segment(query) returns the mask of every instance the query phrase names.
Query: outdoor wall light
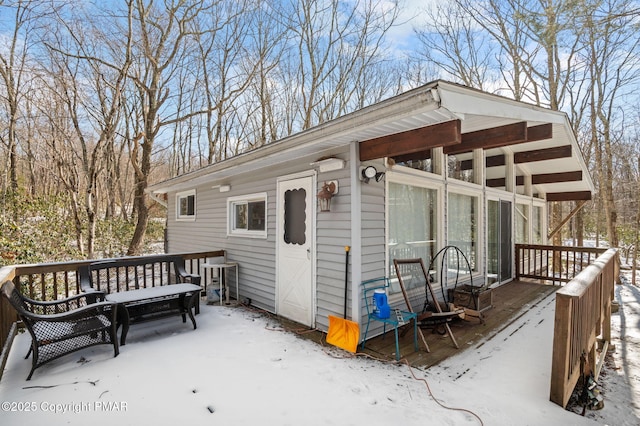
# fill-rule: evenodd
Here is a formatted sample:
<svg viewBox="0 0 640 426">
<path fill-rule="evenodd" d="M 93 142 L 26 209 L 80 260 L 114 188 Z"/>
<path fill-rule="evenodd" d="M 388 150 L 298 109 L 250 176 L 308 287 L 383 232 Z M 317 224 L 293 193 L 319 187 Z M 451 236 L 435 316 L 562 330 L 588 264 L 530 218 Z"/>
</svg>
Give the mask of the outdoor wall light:
<svg viewBox="0 0 640 426">
<path fill-rule="evenodd" d="M 320 172 L 326 172 L 343 169 L 345 165 L 345 161 L 341 159 L 333 157 L 329 157 L 310 163 L 313 166 L 317 166 Z"/>
<path fill-rule="evenodd" d="M 330 210 L 332 197 L 337 194 L 338 188 L 337 181 L 331 181 L 327 182 L 325 181 L 320 191 L 317 195 L 318 200 L 320 207 L 320 212 L 329 212 Z"/>
<path fill-rule="evenodd" d="M 375 179 L 376 182 L 380 182 L 380 180 L 384 177 L 385 173 L 383 172 L 378 172 L 376 168 L 373 166 L 368 166 L 361 169 L 361 177 L 364 182 L 365 183 L 369 183 L 370 178 L 371 179 Z"/>
</svg>

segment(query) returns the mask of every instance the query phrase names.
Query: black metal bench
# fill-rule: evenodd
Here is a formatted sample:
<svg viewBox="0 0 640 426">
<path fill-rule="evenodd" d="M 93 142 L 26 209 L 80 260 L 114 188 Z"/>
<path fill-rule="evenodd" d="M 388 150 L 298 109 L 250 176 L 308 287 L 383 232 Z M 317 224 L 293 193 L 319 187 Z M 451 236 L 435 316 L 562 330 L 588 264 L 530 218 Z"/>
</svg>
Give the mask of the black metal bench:
<svg viewBox="0 0 640 426">
<path fill-rule="evenodd" d="M 185 323 L 188 314 L 195 330 L 197 327 L 194 314 L 198 314 L 201 289 L 199 275 L 187 273 L 184 267 L 184 259 L 179 256 L 146 256 L 142 258 L 123 259 L 94 262 L 79 268 L 80 289 L 89 296 L 96 291 L 106 293 L 105 299 L 124 306 L 130 319 L 122 324 L 121 346 L 125 344 L 129 323 L 133 324 L 179 314 Z"/>
</svg>

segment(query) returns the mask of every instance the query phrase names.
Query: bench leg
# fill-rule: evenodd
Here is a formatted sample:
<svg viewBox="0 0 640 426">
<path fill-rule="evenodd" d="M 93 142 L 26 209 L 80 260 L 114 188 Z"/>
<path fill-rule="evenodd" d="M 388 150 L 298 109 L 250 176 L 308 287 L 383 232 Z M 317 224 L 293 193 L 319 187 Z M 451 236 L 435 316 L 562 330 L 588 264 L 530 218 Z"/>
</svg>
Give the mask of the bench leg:
<svg viewBox="0 0 640 426">
<path fill-rule="evenodd" d="M 199 305 L 199 292 L 194 292 L 189 298 L 189 300 L 187 308 L 187 312 L 193 325 L 194 329 L 198 328 L 197 327 L 196 322 L 194 315 L 194 306 Z M 184 319 L 184 315 L 183 313 L 183 317 Z"/>
<path fill-rule="evenodd" d="M 129 314 L 127 309 L 124 305 L 120 304 L 117 307 L 117 326 L 116 331 L 118 327 L 122 326 L 122 330 L 120 342 L 120 346 L 124 346 L 126 342 L 126 338 L 128 333 L 129 327 Z"/>
</svg>

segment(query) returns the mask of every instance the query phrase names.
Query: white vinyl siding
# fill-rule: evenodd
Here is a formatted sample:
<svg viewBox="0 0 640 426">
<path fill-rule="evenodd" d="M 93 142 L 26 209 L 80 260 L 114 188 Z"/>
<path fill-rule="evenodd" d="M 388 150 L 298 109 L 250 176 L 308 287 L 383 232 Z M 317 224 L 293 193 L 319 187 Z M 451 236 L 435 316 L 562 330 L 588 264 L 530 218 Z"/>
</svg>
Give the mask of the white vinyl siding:
<svg viewBox="0 0 640 426">
<path fill-rule="evenodd" d="M 324 331 L 328 330 L 328 314 L 340 317 L 344 316 L 345 290 L 345 271 L 347 255 L 344 246 L 351 246 L 351 189 L 348 163 L 343 169 L 318 174 L 314 199 L 317 203 L 316 195 L 321 190 L 324 182 L 334 180 L 338 182 L 339 192 L 331 199 L 331 212 L 321 212 L 318 205 L 316 217 L 316 328 Z M 347 291 L 347 315 L 350 319 L 350 291 Z M 348 260 L 351 264 L 351 255 Z"/>
<path fill-rule="evenodd" d="M 276 207 L 275 202 L 276 178 L 263 178 L 257 182 L 234 182 L 231 192 L 220 193 L 219 189 L 210 185 L 198 186 L 198 216 L 195 222 L 184 222 L 169 218 L 170 222 L 168 229 L 168 253 L 218 250 L 226 250 L 228 260 L 239 263 L 240 294 L 242 298 L 250 298 L 253 305 L 271 312 L 275 312 L 275 248 L 274 244 Z M 256 190 L 266 194 L 267 200 L 266 210 L 267 238 L 248 238 L 228 237 L 227 232 L 227 197 L 256 193 Z M 169 205 L 167 211 L 176 211 L 175 206 Z M 231 285 L 232 296 L 235 296 L 235 286 Z M 169 196 L 169 201 L 176 198 Z"/>
</svg>

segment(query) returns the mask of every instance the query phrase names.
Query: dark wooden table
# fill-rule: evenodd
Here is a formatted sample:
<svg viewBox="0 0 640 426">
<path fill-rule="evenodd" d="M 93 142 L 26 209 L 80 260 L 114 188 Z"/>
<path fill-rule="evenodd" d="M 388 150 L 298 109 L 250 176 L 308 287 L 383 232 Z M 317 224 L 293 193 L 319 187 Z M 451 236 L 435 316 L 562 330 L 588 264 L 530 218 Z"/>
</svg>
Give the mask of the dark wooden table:
<svg viewBox="0 0 640 426">
<path fill-rule="evenodd" d="M 181 314 L 184 323 L 188 314 L 195 330 L 197 326 L 193 310 L 199 300 L 201 289 L 200 285 L 190 284 L 173 284 L 167 285 L 113 293 L 106 295 L 106 300 L 124 306 L 128 314 L 128 320 L 122 321 L 121 345 L 125 345 L 129 324 L 161 318 L 172 315 Z"/>
</svg>

